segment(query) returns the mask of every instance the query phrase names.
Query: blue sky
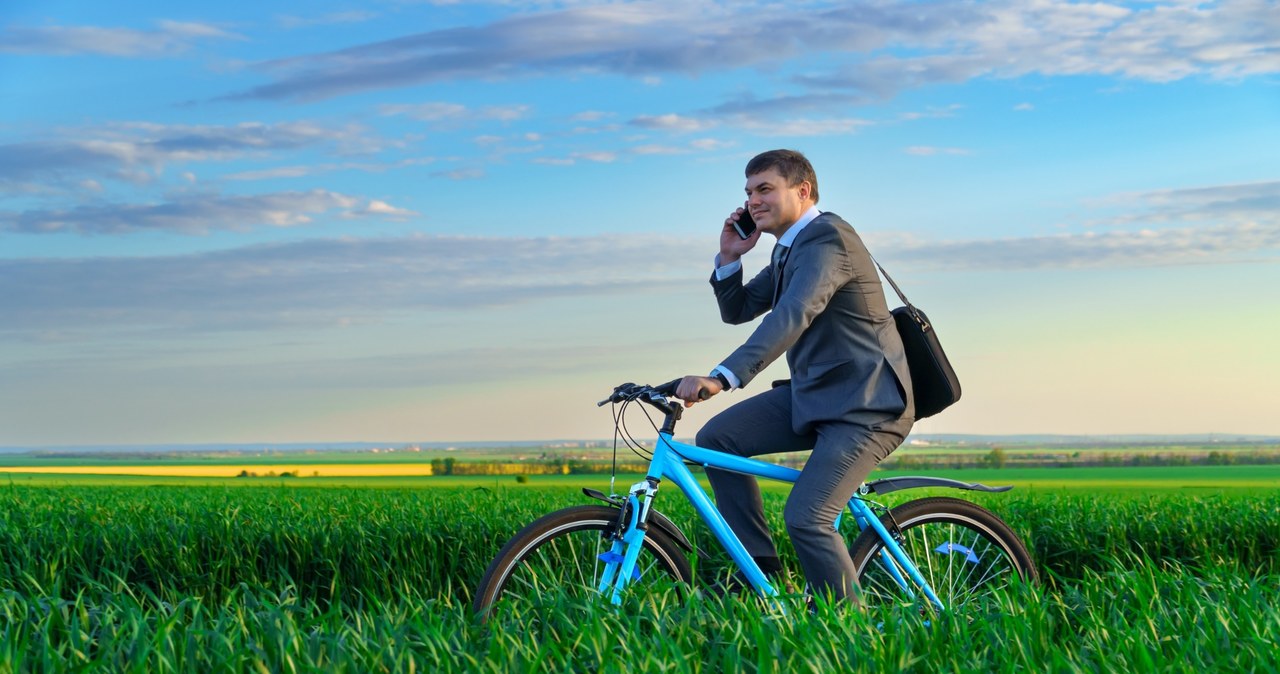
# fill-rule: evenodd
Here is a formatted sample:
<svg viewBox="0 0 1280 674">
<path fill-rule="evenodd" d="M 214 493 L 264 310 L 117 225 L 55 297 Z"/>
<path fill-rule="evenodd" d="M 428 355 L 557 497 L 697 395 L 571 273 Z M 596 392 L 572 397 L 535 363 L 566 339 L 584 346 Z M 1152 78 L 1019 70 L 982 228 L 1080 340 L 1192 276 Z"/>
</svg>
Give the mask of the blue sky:
<svg viewBox="0 0 1280 674">
<path fill-rule="evenodd" d="M 748 328 L 720 324 L 707 280 L 722 218 L 742 200 L 742 165 L 757 152 L 782 146 L 805 151 L 818 171 L 823 207 L 849 219 L 913 300 L 932 315 L 966 390 L 961 404 L 916 426 L 923 433 L 1280 433 L 1280 356 L 1274 346 L 1280 294 L 1280 4 L 1273 2 L 642 2 L 385 2 L 4 3 L 0 24 L 0 444 L 506 440 L 609 436 L 609 415 L 592 404 L 621 381 L 657 381 L 708 370 L 746 338 Z M 716 410 L 755 392 L 748 387 L 695 408 L 680 430 L 689 435 Z M 785 376 L 780 363 L 758 381 Z"/>
</svg>

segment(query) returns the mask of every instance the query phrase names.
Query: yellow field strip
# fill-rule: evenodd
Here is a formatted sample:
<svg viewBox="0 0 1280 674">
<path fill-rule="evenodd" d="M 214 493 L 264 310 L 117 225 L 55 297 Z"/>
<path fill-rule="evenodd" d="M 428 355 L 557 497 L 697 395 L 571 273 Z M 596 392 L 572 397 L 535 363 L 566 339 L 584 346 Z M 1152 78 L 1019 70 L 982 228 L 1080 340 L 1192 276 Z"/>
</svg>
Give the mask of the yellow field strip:
<svg viewBox="0 0 1280 674">
<path fill-rule="evenodd" d="M 174 477 L 235 477 L 245 470 L 263 478 L 273 472 L 277 475 L 287 472 L 294 473 L 299 477 L 423 476 L 432 474 L 431 466 L 422 464 L 371 464 L 304 464 L 177 466 L 136 465 L 128 466 L 56 466 L 18 466 L 0 467 L 0 473 L 111 475 L 165 476 Z"/>
</svg>

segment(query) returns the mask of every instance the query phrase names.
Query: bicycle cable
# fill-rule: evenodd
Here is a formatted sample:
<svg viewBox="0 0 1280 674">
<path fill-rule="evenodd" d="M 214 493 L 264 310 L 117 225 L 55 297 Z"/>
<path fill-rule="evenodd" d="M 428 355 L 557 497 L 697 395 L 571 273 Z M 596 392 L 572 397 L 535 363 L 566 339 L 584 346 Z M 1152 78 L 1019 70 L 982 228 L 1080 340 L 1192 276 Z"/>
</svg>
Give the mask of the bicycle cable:
<svg viewBox="0 0 1280 674">
<path fill-rule="evenodd" d="M 659 438 L 661 438 L 661 431 L 658 426 L 654 421 L 647 409 L 642 406 L 641 409 L 649 423 Z M 701 465 L 686 458 L 677 451 L 670 445 L 668 445 L 669 450 L 679 456 L 684 464 L 688 466 L 694 466 Z M 652 459 L 652 455 L 644 457 Z M 624 422 L 624 429 L 625 427 L 625 420 Z"/>
<path fill-rule="evenodd" d="M 612 460 L 609 490 L 610 497 L 616 496 L 617 453 L 618 447 L 619 429 L 620 415 L 621 411 L 616 402 L 611 405 L 611 413 L 614 423 L 614 430 Z"/>
</svg>

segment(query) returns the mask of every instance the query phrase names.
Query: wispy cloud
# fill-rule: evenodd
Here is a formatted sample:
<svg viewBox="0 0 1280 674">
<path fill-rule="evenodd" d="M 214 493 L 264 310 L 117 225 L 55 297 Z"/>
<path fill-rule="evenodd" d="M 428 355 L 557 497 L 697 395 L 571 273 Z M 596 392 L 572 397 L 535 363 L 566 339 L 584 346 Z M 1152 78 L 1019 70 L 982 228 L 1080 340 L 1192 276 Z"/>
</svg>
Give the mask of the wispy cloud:
<svg viewBox="0 0 1280 674">
<path fill-rule="evenodd" d="M 1092 221 L 1092 231 L 1048 236 L 984 240 L 888 243 L 884 257 L 934 268 L 957 269 L 1016 269 L 1126 267 L 1259 261 L 1280 262 L 1280 181 L 1154 191 L 1120 195 L 1096 202 L 1096 206 L 1123 209 L 1124 213 Z"/>
<path fill-rule="evenodd" d="M 278 179 L 299 178 L 340 171 L 356 171 L 372 173 L 380 173 L 395 169 L 413 166 L 429 165 L 441 160 L 435 157 L 411 157 L 408 158 L 384 162 L 331 162 L 312 164 L 283 166 L 237 172 L 220 176 L 219 179 L 233 181 L 254 181 Z"/>
<path fill-rule="evenodd" d="M 361 11 L 345 11 L 311 16 L 281 15 L 277 17 L 277 23 L 282 27 L 288 29 L 294 29 L 322 25 L 336 25 L 366 22 L 381 16 L 377 12 Z"/>
<path fill-rule="evenodd" d="M 96 334 L 150 330 L 234 330 L 279 327 L 338 327 L 352 321 L 381 321 L 393 316 L 436 309 L 474 310 L 579 295 L 621 296 L 632 292 L 682 288 L 701 282 L 708 269 L 704 242 L 689 239 L 622 235 L 547 238 L 420 236 L 398 238 L 315 240 L 249 247 L 210 253 L 142 258 L 0 260 L 0 275 L 12 291 L 0 294 L 0 339 L 40 339 L 42 335 L 93 329 Z M 948 241 L 920 241 L 873 233 L 867 236 L 878 257 L 901 266 L 945 270 L 1086 269 L 1229 263 L 1245 261 L 1280 262 L 1280 182 L 1161 191 L 1117 197 L 1135 210 L 1131 216 L 1114 218 L 1111 230 L 1013 238 Z M 274 224 L 289 225 L 303 202 L 303 216 L 324 212 L 400 216 L 403 210 L 382 202 L 321 193 L 279 196 Z"/>
<path fill-rule="evenodd" d="M 274 326 L 340 327 L 343 320 L 379 320 L 390 315 L 441 308 L 470 309 L 508 305 L 552 297 L 639 292 L 674 283 L 685 285 L 701 282 L 706 268 L 705 249 L 686 240 L 652 237 L 476 238 L 418 236 L 392 239 L 313 240 L 200 254 L 141 258 L 95 258 L 72 260 L 0 260 L 0 275 L 12 291 L 0 294 L 0 336 L 33 340 L 50 331 L 74 331 L 91 328 L 102 335 L 113 331 L 257 329 Z"/>
<path fill-rule="evenodd" d="M 961 270 L 1008 270 L 1136 267 L 1235 262 L 1255 260 L 1280 261 L 1280 223 L 1260 225 L 1225 225 L 1101 232 L 1018 238 L 924 243 L 889 247 L 881 257 L 927 268 Z"/>
<path fill-rule="evenodd" d="M 245 98 L 314 100 L 362 91 L 462 79 L 536 76 L 551 71 L 598 71 L 621 72 L 642 77 L 659 72 L 696 70 L 705 50 L 684 42 L 688 29 L 679 27 L 693 19 L 721 26 L 730 13 L 713 5 L 654 2 L 632 5 L 588 6 L 508 17 L 483 26 L 435 30 L 331 52 L 283 59 L 260 64 L 260 69 L 275 81 L 228 97 Z M 721 41 L 720 52 L 729 52 L 715 59 L 716 63 L 759 61 L 758 51 L 745 42 Z"/>
<path fill-rule="evenodd" d="M 230 97 L 313 100 L 370 90 L 465 79 L 538 77 L 552 72 L 617 73 L 642 79 L 669 73 L 692 75 L 720 70 L 770 66 L 816 51 L 830 53 L 835 64 L 827 73 L 796 75 L 791 82 L 848 102 L 888 96 L 907 88 L 984 76 L 1013 77 L 1034 73 L 1045 75 L 1116 75 L 1150 81 L 1170 81 L 1196 75 L 1225 79 L 1280 71 L 1280 39 L 1274 3 L 1263 0 L 1240 0 L 1211 4 L 1172 2 L 1133 7 L 1048 0 L 1032 3 L 1010 0 L 976 4 L 962 0 L 936 0 L 919 3 L 867 3 L 795 7 L 786 5 L 731 7 L 711 3 L 658 1 L 620 5 L 592 5 L 517 15 L 480 26 L 429 31 L 341 50 L 262 63 L 258 68 L 273 81 Z M 782 95 L 778 103 L 792 106 L 813 104 L 810 93 Z M 756 47 L 765 37 L 762 26 L 769 26 L 767 51 Z"/>
<path fill-rule="evenodd" d="M 794 136 L 839 135 L 851 133 L 875 123 L 865 119 L 846 117 L 807 118 L 803 117 L 780 117 L 784 106 L 775 106 L 768 108 L 753 108 L 749 106 L 734 106 L 735 112 L 716 116 L 716 111 L 703 111 L 697 116 L 686 116 L 672 113 L 654 116 L 639 116 L 630 120 L 630 124 L 641 128 L 681 133 L 693 133 L 709 131 L 718 127 L 729 127 L 747 131 L 762 136 Z"/>
<path fill-rule="evenodd" d="M 826 75 L 797 77 L 796 82 L 821 90 L 847 90 L 887 97 L 905 89 L 931 84 L 960 82 L 983 76 L 1010 78 L 1033 74 L 1054 76 L 1107 75 L 1163 83 L 1198 75 L 1226 79 L 1280 71 L 1280 24 L 1274 3 L 1263 0 L 1242 0 L 1217 3 L 1174 2 L 1132 7 L 1104 3 L 1044 2 L 1028 3 L 1012 1 L 976 5 L 947 2 L 934 3 L 929 13 L 952 18 L 952 26 L 944 32 L 898 34 L 902 44 L 925 49 L 925 54 L 889 53 L 835 69 Z"/>
<path fill-rule="evenodd" d="M 487 174 L 484 168 L 480 167 L 463 167 L 454 169 L 433 172 L 431 175 L 434 177 L 446 178 L 450 180 L 460 181 L 469 180 L 476 180 L 484 178 Z"/>
<path fill-rule="evenodd" d="M 406 116 L 420 121 L 457 123 L 463 121 L 494 120 L 502 122 L 512 122 L 528 117 L 532 110 L 531 105 L 517 104 L 498 106 L 483 106 L 475 109 L 461 104 L 445 102 L 429 102 L 412 104 L 388 104 L 380 106 L 379 111 L 383 116 Z"/>
<path fill-rule="evenodd" d="M 227 160 L 315 146 L 329 146 L 338 151 L 373 151 L 381 145 L 378 141 L 367 136 L 363 129 L 354 126 L 338 127 L 307 122 L 289 122 L 274 124 L 251 122 L 232 125 L 167 125 L 134 122 L 63 131 L 65 137 L 0 145 L 0 190 L 15 189 L 30 181 L 67 182 L 68 177 L 78 181 L 87 173 L 134 182 L 147 179 L 146 172 L 155 172 L 170 164 Z"/>
<path fill-rule="evenodd" d="M 1135 211 L 1104 221 L 1115 224 L 1206 221 L 1235 223 L 1242 226 L 1267 225 L 1280 225 L 1280 180 L 1250 183 L 1153 191 L 1118 195 L 1100 203 L 1115 205 Z"/>
<path fill-rule="evenodd" d="M 684 116 L 671 113 L 660 115 L 642 115 L 631 120 L 630 124 L 641 128 L 690 133 L 704 131 L 714 128 L 719 123 L 714 120 Z"/>
<path fill-rule="evenodd" d="M 261 226 L 288 227 L 309 224 L 314 218 L 331 213 L 346 217 L 363 216 L 406 217 L 414 214 L 410 211 L 391 206 L 381 201 L 374 201 L 323 190 L 312 190 L 303 192 L 284 192 L 247 196 L 212 194 L 178 195 L 165 202 L 152 204 L 91 204 L 64 210 L 30 210 L 19 212 L 0 211 L 0 232 L 31 234 L 72 233 L 91 235 L 122 234 L 145 230 L 197 235 L 217 231 L 245 231 Z"/>
<path fill-rule="evenodd" d="M 243 40 L 247 38 L 214 25 L 189 22 L 159 21 L 154 29 L 115 28 L 91 26 L 8 26 L 0 31 L 0 53 L 60 55 L 76 55 L 85 54 L 120 57 L 163 57 L 186 51 L 200 41 L 217 40 Z"/>
</svg>

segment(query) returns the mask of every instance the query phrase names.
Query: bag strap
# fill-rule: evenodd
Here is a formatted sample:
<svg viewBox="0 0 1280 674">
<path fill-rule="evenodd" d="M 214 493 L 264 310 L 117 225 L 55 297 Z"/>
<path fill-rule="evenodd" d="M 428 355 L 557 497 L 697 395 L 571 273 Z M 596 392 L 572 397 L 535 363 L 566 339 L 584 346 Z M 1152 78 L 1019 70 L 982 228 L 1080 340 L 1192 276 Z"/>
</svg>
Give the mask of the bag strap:
<svg viewBox="0 0 1280 674">
<path fill-rule="evenodd" d="M 868 253 L 874 263 L 908 310 L 913 319 L 920 325 L 923 330 L 929 330 L 929 323 L 923 318 L 919 312 L 908 299 L 900 288 L 884 268 L 873 256 Z"/>
</svg>

